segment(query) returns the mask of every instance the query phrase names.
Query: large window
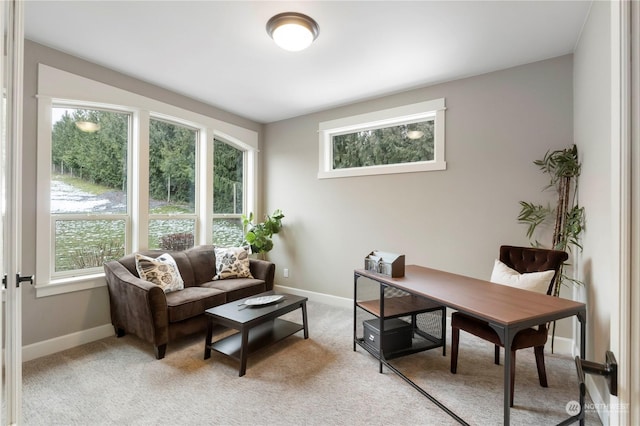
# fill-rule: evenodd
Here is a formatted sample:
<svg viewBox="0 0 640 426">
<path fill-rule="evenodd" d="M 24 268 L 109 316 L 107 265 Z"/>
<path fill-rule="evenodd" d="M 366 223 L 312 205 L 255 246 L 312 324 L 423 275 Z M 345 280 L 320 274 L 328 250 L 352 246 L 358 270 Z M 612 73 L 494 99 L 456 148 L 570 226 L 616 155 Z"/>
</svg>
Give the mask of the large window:
<svg viewBox="0 0 640 426">
<path fill-rule="evenodd" d="M 127 151 L 129 144 L 130 114 L 103 110 L 53 106 L 52 110 L 50 196 L 51 229 L 52 233 L 53 276 L 65 276 L 76 270 L 91 271 L 102 268 L 102 262 L 124 256 L 127 221 Z"/>
<path fill-rule="evenodd" d="M 212 235 L 214 244 L 222 246 L 237 246 L 241 244 L 244 238 L 242 223 L 242 215 L 244 211 L 244 187 L 245 183 L 244 160 L 245 152 L 219 139 L 214 139 L 214 154 L 213 217 Z"/>
<path fill-rule="evenodd" d="M 41 64 L 38 73 L 38 106 L 37 199 L 36 292 L 39 297 L 105 285 L 103 263 L 133 252 L 150 248 L 178 250 L 201 244 L 236 245 L 242 242 L 242 215 L 256 210 L 256 173 L 258 136 L 256 132 L 52 68 Z"/>
<path fill-rule="evenodd" d="M 183 250 L 194 246 L 196 231 L 196 146 L 198 138 L 198 131 L 178 124 L 155 119 L 151 119 L 149 129 L 149 248 L 160 248 L 166 250 Z"/>
<path fill-rule="evenodd" d="M 444 99 L 431 101 L 320 123 L 320 160 L 318 178 L 325 178 L 440 170 L 447 168 L 444 158 Z"/>
</svg>

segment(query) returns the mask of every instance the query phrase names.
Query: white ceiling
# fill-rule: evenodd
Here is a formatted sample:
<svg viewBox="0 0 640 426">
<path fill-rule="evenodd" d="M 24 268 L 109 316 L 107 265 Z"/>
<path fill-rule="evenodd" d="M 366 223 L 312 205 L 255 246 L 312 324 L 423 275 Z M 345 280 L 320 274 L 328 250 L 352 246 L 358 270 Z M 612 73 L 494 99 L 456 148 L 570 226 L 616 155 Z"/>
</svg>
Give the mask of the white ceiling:
<svg viewBox="0 0 640 426">
<path fill-rule="evenodd" d="M 573 51 L 590 6 L 591 1 L 309 1 L 287 2 L 257 1 L 30 1 L 25 2 L 25 28 L 26 38 L 254 120 L 267 123 L 408 89 L 479 74 L 567 54 Z M 297 11 L 313 17 L 320 25 L 320 36 L 310 48 L 301 52 L 287 52 L 277 47 L 265 32 L 265 25 L 270 17 L 283 11 Z"/>
</svg>

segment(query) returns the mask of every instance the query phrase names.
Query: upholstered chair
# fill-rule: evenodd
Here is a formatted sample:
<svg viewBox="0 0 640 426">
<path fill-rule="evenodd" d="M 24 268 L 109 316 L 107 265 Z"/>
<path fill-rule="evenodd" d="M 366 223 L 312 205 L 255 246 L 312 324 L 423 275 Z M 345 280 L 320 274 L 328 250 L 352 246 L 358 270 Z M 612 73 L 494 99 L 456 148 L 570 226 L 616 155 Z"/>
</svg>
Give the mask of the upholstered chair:
<svg viewBox="0 0 640 426">
<path fill-rule="evenodd" d="M 500 246 L 499 262 L 496 262 L 492 276 L 492 281 L 500 282 L 494 278 L 498 265 L 507 270 L 511 269 L 514 276 L 522 274 L 533 274 L 525 277 L 534 279 L 544 278 L 543 285 L 547 295 L 552 295 L 563 263 L 568 259 L 568 254 L 563 251 L 526 247 Z M 536 361 L 540 385 L 544 388 L 548 386 L 544 361 L 544 347 L 547 340 L 548 330 L 548 324 L 541 324 L 536 327 L 525 329 L 516 334 L 510 349 L 511 362 L 510 377 L 511 384 L 510 405 L 513 406 L 516 350 L 533 347 Z M 452 327 L 451 370 L 454 375 L 457 371 L 458 352 L 460 329 L 495 344 L 494 363 L 499 365 L 501 341 L 496 332 L 485 322 L 459 312 L 454 312 L 451 319 Z M 554 271 L 544 275 L 540 274 L 532 275 L 545 271 Z M 551 277 L 547 285 L 545 281 Z"/>
</svg>

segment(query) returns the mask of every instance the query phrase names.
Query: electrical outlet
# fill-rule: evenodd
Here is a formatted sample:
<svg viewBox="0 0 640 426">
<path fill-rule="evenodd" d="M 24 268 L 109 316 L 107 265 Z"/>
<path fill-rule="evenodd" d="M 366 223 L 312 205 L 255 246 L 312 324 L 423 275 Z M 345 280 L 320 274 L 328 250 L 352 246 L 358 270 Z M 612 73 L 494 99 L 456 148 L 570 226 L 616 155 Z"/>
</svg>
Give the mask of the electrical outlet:
<svg viewBox="0 0 640 426">
<path fill-rule="evenodd" d="M 284 268 L 283 272 L 284 278 L 288 278 L 289 276 L 289 270 L 288 268 Z"/>
</svg>

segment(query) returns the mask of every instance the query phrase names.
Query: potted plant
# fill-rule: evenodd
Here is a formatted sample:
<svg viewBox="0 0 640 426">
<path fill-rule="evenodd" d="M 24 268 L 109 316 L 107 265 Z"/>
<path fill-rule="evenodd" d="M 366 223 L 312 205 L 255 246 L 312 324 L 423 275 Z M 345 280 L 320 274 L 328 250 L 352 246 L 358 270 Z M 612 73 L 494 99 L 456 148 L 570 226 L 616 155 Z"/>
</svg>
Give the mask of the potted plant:
<svg viewBox="0 0 640 426">
<path fill-rule="evenodd" d="M 553 221 L 554 228 L 551 247 L 558 250 L 570 251 L 574 248 L 582 250 L 580 240 L 584 227 L 584 208 L 579 205 L 577 200 L 578 180 L 581 170 L 581 164 L 578 158 L 577 148 L 575 144 L 570 148 L 546 152 L 544 159 L 533 161 L 544 173 L 549 175 L 551 181 L 543 190 L 552 189 L 556 191 L 558 199 L 556 207 L 546 206 L 520 201 L 521 209 L 518 219 L 519 223 L 528 225 L 527 236 L 535 246 L 541 246 L 540 242 L 534 238 L 534 233 L 539 225 Z M 571 282 L 581 286 L 582 282 L 564 274 L 564 264 L 559 272 L 553 292 L 553 296 L 558 296 L 562 283 Z M 552 353 L 555 331 L 555 323 L 554 321 L 552 336 Z"/>
<path fill-rule="evenodd" d="M 244 214 L 242 217 L 246 243 L 250 245 L 253 253 L 257 253 L 264 258 L 264 253 L 269 252 L 273 247 L 273 243 L 272 236 L 280 231 L 282 227 L 282 223 L 281 222 L 284 217 L 281 210 L 277 209 L 270 215 L 266 215 L 264 221 L 260 223 L 253 223 L 254 217 L 252 211 L 247 218 Z"/>
</svg>

